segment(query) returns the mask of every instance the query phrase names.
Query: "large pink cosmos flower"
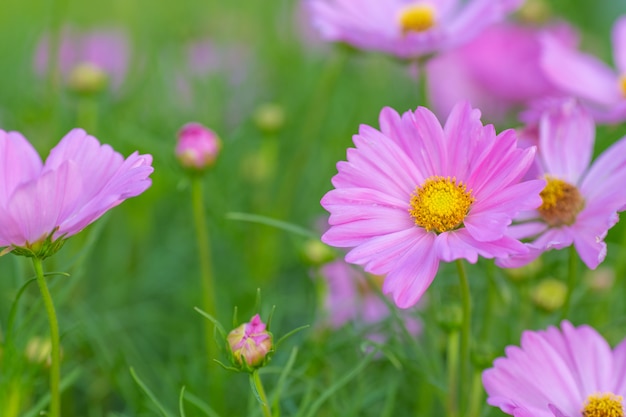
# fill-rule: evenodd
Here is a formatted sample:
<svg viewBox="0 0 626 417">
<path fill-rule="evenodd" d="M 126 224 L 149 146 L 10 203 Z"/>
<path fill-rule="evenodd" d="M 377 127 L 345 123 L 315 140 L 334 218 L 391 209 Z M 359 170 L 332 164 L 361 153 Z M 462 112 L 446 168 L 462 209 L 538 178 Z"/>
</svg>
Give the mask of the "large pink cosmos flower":
<svg viewBox="0 0 626 417">
<path fill-rule="evenodd" d="M 338 247 L 354 247 L 345 257 L 348 262 L 364 265 L 367 272 L 386 276 L 382 292 L 390 293 L 398 306 L 404 308 L 415 304 L 433 280 L 441 260 L 448 262 L 463 258 L 475 264 L 479 255 L 488 258 L 526 251 L 523 244 L 505 234 L 512 218 L 521 210 L 536 208 L 542 203 L 539 193 L 546 183 L 542 180 L 519 182 L 534 159 L 535 149 L 518 149 L 515 131 L 509 129 L 496 136 L 493 125 L 482 126 L 480 112 L 464 102 L 454 107 L 443 128 L 432 112 L 422 107 L 399 116 L 394 110 L 385 107 L 380 114 L 381 131 L 363 124 L 353 139 L 356 149 L 348 149 L 346 162 L 337 163 L 338 173 L 332 180 L 335 189 L 328 192 L 320 203 L 330 214 L 330 229 L 321 237 L 325 243 Z"/>
<path fill-rule="evenodd" d="M 548 33 L 566 48 L 574 48 L 577 43 L 577 34 L 572 27 L 564 23 L 557 23 L 540 29 L 515 23 L 500 23 L 487 28 L 471 41 L 461 46 L 433 57 L 426 65 L 429 102 L 438 116 L 447 115 L 452 107 L 461 99 L 468 99 L 473 106 L 480 108 L 484 119 L 494 122 L 501 122 L 512 113 L 520 110 L 530 102 L 548 96 L 556 96 L 561 92 L 545 75 L 540 65 L 542 38 Z"/>
<path fill-rule="evenodd" d="M 499 21 L 508 13 L 518 8 L 524 2 L 519 0 L 470 0 L 463 4 L 458 0 L 360 0 L 308 0 L 307 4 L 314 24 L 324 38 L 330 41 L 345 42 L 359 48 L 385 52 L 404 58 L 414 58 L 433 53 L 466 42 L 490 24 Z"/>
<path fill-rule="evenodd" d="M 597 122 L 604 123 L 616 123 L 626 120 L 626 16 L 622 16 L 614 25 L 612 34 L 613 56 L 616 70 L 594 56 L 577 51 L 567 47 L 553 38 L 548 36 L 543 40 L 542 57 L 542 67 L 547 77 L 564 92 L 581 99 L 591 112 Z"/>
<path fill-rule="evenodd" d="M 565 417 L 588 416 L 624 416 L 624 397 L 626 393 L 626 340 L 622 341 L 613 351 L 604 339 L 592 328 L 586 325 L 575 327 L 565 320 L 561 325 L 561 329 L 551 327 L 544 331 L 525 331 L 521 339 L 521 347 L 510 346 L 505 349 L 506 357 L 495 359 L 493 368 L 483 371 L 483 383 L 488 395 L 487 401 L 490 405 L 498 407 L 505 413 L 518 417 Z"/>
<path fill-rule="evenodd" d="M 151 156 L 134 153 L 126 159 L 107 145 L 102 145 L 94 138 L 81 129 L 73 129 L 51 151 L 44 165 L 32 145 L 18 132 L 7 132 L 0 130 L 0 172 L 2 176 L 0 183 L 0 247 L 8 247 L 4 251 L 20 248 L 25 249 L 34 256 L 46 257 L 46 244 L 72 236 L 100 217 L 108 210 L 130 197 L 136 196 L 146 190 L 151 184 L 149 176 L 153 172 Z"/>
<path fill-rule="evenodd" d="M 123 82 L 128 69 L 130 56 L 129 41 L 123 32 L 117 29 L 100 29 L 84 32 L 80 32 L 70 27 L 65 27 L 61 34 L 57 62 L 62 77 L 65 83 L 70 83 L 79 75 L 78 71 L 100 72 L 103 76 L 107 78 L 112 89 L 117 91 Z M 50 54 L 50 40 L 48 34 L 41 39 L 37 46 L 34 62 L 36 72 L 42 76 L 48 73 L 51 69 L 52 60 Z"/>
<path fill-rule="evenodd" d="M 541 193 L 543 202 L 539 209 L 520 213 L 517 224 L 509 227 L 509 233 L 513 238 L 530 240 L 528 244 L 530 251 L 523 255 L 515 255 L 496 261 L 501 267 L 520 267 L 530 262 L 547 250 L 565 248 L 573 244 L 585 264 L 592 269 L 596 268 L 606 257 L 606 246 L 604 239 L 608 231 L 618 220 L 617 212 L 623 210 L 626 203 L 626 189 L 623 185 L 626 181 L 626 137 L 611 146 L 590 166 L 594 148 L 595 128 L 593 117 L 574 100 L 557 102 L 558 106 L 546 110 L 536 126 L 531 126 L 528 131 L 537 135 L 535 139 L 538 143 L 537 162 L 532 172 L 547 180 L 547 186 Z M 532 137 L 527 135 L 529 142 Z"/>
</svg>

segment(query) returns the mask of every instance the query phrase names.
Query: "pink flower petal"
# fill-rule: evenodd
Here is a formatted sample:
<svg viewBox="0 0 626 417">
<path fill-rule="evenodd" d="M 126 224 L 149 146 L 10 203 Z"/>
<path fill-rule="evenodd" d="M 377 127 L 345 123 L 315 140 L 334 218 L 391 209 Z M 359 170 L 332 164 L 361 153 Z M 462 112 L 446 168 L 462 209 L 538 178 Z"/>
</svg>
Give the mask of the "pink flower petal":
<svg viewBox="0 0 626 417">
<path fill-rule="evenodd" d="M 542 66 L 550 80 L 566 92 L 602 105 L 610 106 L 615 104 L 622 99 L 618 90 L 617 78 L 612 69 L 593 56 L 573 51 L 569 49 L 554 39 L 545 36 L 543 43 Z"/>
<path fill-rule="evenodd" d="M 576 186 L 588 167 L 592 157 L 595 138 L 595 124 L 591 116 L 574 101 L 570 101 L 561 106 L 557 110 L 544 115 L 540 122 L 540 138 L 539 149 L 544 168 L 547 174 L 566 181 Z"/>
<path fill-rule="evenodd" d="M 0 205 L 5 205 L 16 188 L 22 184 L 34 180 L 40 173 L 43 165 L 40 157 L 30 143 L 18 132 L 6 132 L 0 129 L 0 173 L 2 176 L 2 181 L 0 181 Z"/>
<path fill-rule="evenodd" d="M 433 239 L 428 233 L 420 240 L 414 243 L 413 247 L 408 250 L 398 261 L 396 267 L 387 275 L 383 284 L 383 292 L 386 294 L 391 294 L 397 306 L 401 308 L 407 308 L 416 304 L 433 280 L 438 269 L 439 264 L 439 260 L 434 252 L 428 242 Z"/>
</svg>

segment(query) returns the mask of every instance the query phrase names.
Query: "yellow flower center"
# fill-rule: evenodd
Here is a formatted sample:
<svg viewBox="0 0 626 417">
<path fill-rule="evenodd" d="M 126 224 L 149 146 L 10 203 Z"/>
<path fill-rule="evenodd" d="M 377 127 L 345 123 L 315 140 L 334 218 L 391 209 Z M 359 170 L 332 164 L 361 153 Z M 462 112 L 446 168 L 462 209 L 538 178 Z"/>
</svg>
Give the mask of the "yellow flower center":
<svg viewBox="0 0 626 417">
<path fill-rule="evenodd" d="M 590 395 L 584 405 L 584 407 L 581 411 L 583 417 L 625 417 L 624 410 L 622 403 L 623 401 L 623 396 L 617 396 L 610 393 L 603 394 L 596 394 Z"/>
<path fill-rule="evenodd" d="M 585 202 L 577 187 L 559 179 L 550 176 L 546 176 L 547 184 L 540 194 L 542 198 L 542 204 L 538 210 L 544 221 L 551 227 L 557 227 L 565 225 L 570 225 L 574 223 L 578 214 L 583 208 Z"/>
<path fill-rule="evenodd" d="M 462 223 L 474 199 L 471 194 L 471 190 L 467 191 L 466 186 L 461 182 L 457 183 L 456 178 L 433 176 L 427 179 L 421 186 L 417 186 L 411 197 L 409 213 L 413 217 L 415 224 L 429 231 L 434 231 L 440 233 L 458 228 Z"/>
<path fill-rule="evenodd" d="M 432 6 L 425 4 L 413 4 L 415 5 L 410 5 L 402 9 L 399 14 L 398 20 L 403 34 L 407 34 L 409 32 L 422 32 L 427 30 L 434 26 L 435 22 L 435 11 Z"/>
</svg>

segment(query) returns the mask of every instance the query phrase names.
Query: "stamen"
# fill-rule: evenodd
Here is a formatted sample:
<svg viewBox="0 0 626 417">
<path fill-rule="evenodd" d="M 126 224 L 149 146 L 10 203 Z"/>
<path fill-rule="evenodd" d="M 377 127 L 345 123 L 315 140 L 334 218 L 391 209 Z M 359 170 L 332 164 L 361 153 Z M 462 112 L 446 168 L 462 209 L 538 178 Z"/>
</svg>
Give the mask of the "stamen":
<svg viewBox="0 0 626 417">
<path fill-rule="evenodd" d="M 593 394 L 588 397 L 581 412 L 583 417 L 624 417 L 623 400 L 623 396 L 617 396 L 611 393 L 607 393 L 603 394 Z"/>
<path fill-rule="evenodd" d="M 413 218 L 416 225 L 422 227 L 430 232 L 442 233 L 460 227 L 474 200 L 471 194 L 471 190 L 467 191 L 466 186 L 461 182 L 457 183 L 456 178 L 433 176 L 427 179 L 421 186 L 417 186 L 411 197 L 409 213 Z"/>
<path fill-rule="evenodd" d="M 585 202 L 577 187 L 562 180 L 546 175 L 547 186 L 541 191 L 542 203 L 538 210 L 542 218 L 550 227 L 556 227 L 573 224 L 576 220 L 577 215 L 584 207 Z"/>
<path fill-rule="evenodd" d="M 409 32 L 423 32 L 434 26 L 435 22 L 435 11 L 433 7 L 427 4 L 414 4 L 403 8 L 399 14 L 398 20 L 403 34 L 407 34 Z"/>
</svg>

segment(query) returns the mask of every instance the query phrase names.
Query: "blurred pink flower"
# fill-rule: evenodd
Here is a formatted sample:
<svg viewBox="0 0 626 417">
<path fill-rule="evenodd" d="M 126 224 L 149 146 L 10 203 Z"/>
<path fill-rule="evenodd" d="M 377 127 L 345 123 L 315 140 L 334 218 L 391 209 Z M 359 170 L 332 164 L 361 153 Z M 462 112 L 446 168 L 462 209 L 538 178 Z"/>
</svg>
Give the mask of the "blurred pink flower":
<svg viewBox="0 0 626 417">
<path fill-rule="evenodd" d="M 336 260 L 321 266 L 319 274 L 326 284 L 326 291 L 324 299 L 324 312 L 328 325 L 335 329 L 339 329 L 351 321 L 360 326 L 381 323 L 391 315 L 389 308 L 376 292 L 371 289 L 363 272 L 341 260 Z M 408 332 L 413 335 L 417 335 L 421 329 L 421 322 L 408 310 L 402 310 L 401 316 Z M 380 342 L 386 340 L 387 335 L 377 332 L 368 335 L 368 339 Z M 382 282 L 382 277 L 372 277 L 376 281 Z"/>
<path fill-rule="evenodd" d="M 356 149 L 348 149 L 346 162 L 337 163 L 338 173 L 331 179 L 335 188 L 323 197 L 321 204 L 330 214 L 330 228 L 322 237 L 323 242 L 333 246 L 354 248 L 346 255 L 346 261 L 365 266 L 366 271 L 376 275 L 386 275 L 383 287 L 384 294 L 392 294 L 395 303 L 403 309 L 416 303 L 433 280 L 441 260 L 448 262 L 463 258 L 474 264 L 479 256 L 490 258 L 528 251 L 522 243 L 506 235 L 506 229 L 519 211 L 538 207 L 542 203 L 539 194 L 546 183 L 542 180 L 519 182 L 534 160 L 535 149 L 518 150 L 515 132 L 509 129 L 496 136 L 493 126 L 482 126 L 480 112 L 465 103 L 460 103 L 451 111 L 444 128 L 429 109 L 420 107 L 414 112 L 409 111 L 400 116 L 388 107 L 380 112 L 380 131 L 363 124 L 353 139 Z"/>
<path fill-rule="evenodd" d="M 307 0 L 310 17 L 322 36 L 329 41 L 345 42 L 358 48 L 385 52 L 403 58 L 411 59 L 430 54 L 464 43 L 491 24 L 501 20 L 510 12 L 516 10 L 524 0 L 469 0 L 463 4 L 458 0 L 360 0 Z"/>
<path fill-rule="evenodd" d="M 129 64 L 130 54 L 129 42 L 122 31 L 117 29 L 103 29 L 81 32 L 67 26 L 61 33 L 57 62 L 60 73 L 64 82 L 69 83 L 74 75 L 76 70 L 87 67 L 94 71 L 102 71 L 107 78 L 112 90 L 118 90 L 125 79 Z M 46 35 L 42 38 L 37 46 L 34 61 L 36 72 L 43 77 L 51 70 L 52 61 L 50 55 L 50 36 Z"/>
<path fill-rule="evenodd" d="M 271 333 L 266 330 L 266 324 L 262 322 L 261 317 L 257 314 L 251 318 L 250 322 L 244 323 L 231 331 L 227 337 L 227 341 L 232 353 L 236 365 L 246 368 L 253 368 L 262 366 L 266 358 L 273 348 L 273 342 Z"/>
<path fill-rule="evenodd" d="M 140 155 L 136 152 L 126 159 L 107 145 L 102 145 L 94 138 L 81 129 L 73 129 L 51 151 L 44 165 L 32 145 L 18 132 L 5 132 L 0 129 L 0 170 L 2 177 L 0 184 L 0 246 L 8 247 L 5 251 L 17 248 L 25 248 L 36 253 L 47 240 L 54 241 L 67 238 L 79 232 L 106 212 L 126 199 L 140 194 L 151 185 L 152 159 L 151 155 Z"/>
<path fill-rule="evenodd" d="M 581 99 L 588 108 L 596 121 L 600 123 L 618 123 L 626 120 L 626 16 L 622 16 L 615 23 L 612 34 L 613 54 L 616 69 L 612 68 L 594 56 L 577 51 L 565 46 L 552 36 L 547 36 L 543 39 L 542 58 L 542 67 L 548 78 L 565 93 Z"/>
<path fill-rule="evenodd" d="M 188 123 L 182 127 L 178 134 L 178 139 L 175 150 L 176 155 L 182 166 L 196 170 L 202 170 L 214 164 L 220 149 L 220 141 L 217 135 L 213 131 L 198 123 Z"/>
<path fill-rule="evenodd" d="M 456 102 L 463 99 L 469 100 L 473 106 L 480 108 L 483 117 L 493 122 L 501 122 L 512 113 L 525 107 L 530 101 L 545 97 L 558 95 L 559 91 L 544 74 L 540 64 L 542 36 L 549 33 L 566 48 L 573 48 L 577 43 L 577 35 L 571 26 L 564 23 L 538 29 L 534 27 L 511 23 L 501 23 L 487 28 L 469 43 L 436 56 L 427 63 L 426 70 L 429 102 L 438 116 L 447 115 Z"/>
<path fill-rule="evenodd" d="M 532 133 L 537 135 L 534 139 L 538 145 L 535 174 L 547 180 L 546 188 L 541 193 L 543 203 L 538 209 L 520 213 L 516 224 L 509 228 L 509 235 L 517 239 L 529 239 L 529 252 L 522 255 L 512 255 L 497 260 L 498 265 L 506 267 L 520 267 L 530 262 L 547 250 L 564 248 L 573 244 L 585 264 L 592 269 L 596 268 L 606 257 L 606 246 L 604 239 L 608 231 L 618 220 L 618 211 L 622 211 L 626 202 L 626 189 L 623 185 L 626 181 L 626 137 L 615 143 L 591 164 L 595 138 L 595 124 L 588 112 L 572 98 L 545 112 L 539 121 L 536 129 L 532 128 L 525 136 L 529 144 L 532 140 Z"/>
<path fill-rule="evenodd" d="M 509 346 L 505 349 L 506 356 L 495 360 L 493 368 L 485 370 L 482 375 L 483 383 L 488 396 L 487 402 L 491 405 L 499 408 L 505 413 L 518 417 L 624 416 L 624 397 L 626 393 L 626 339 L 613 349 L 597 331 L 586 325 L 575 327 L 569 322 L 563 321 L 560 328 L 551 327 L 543 331 L 526 331 L 522 334 L 521 347 Z"/>
</svg>

